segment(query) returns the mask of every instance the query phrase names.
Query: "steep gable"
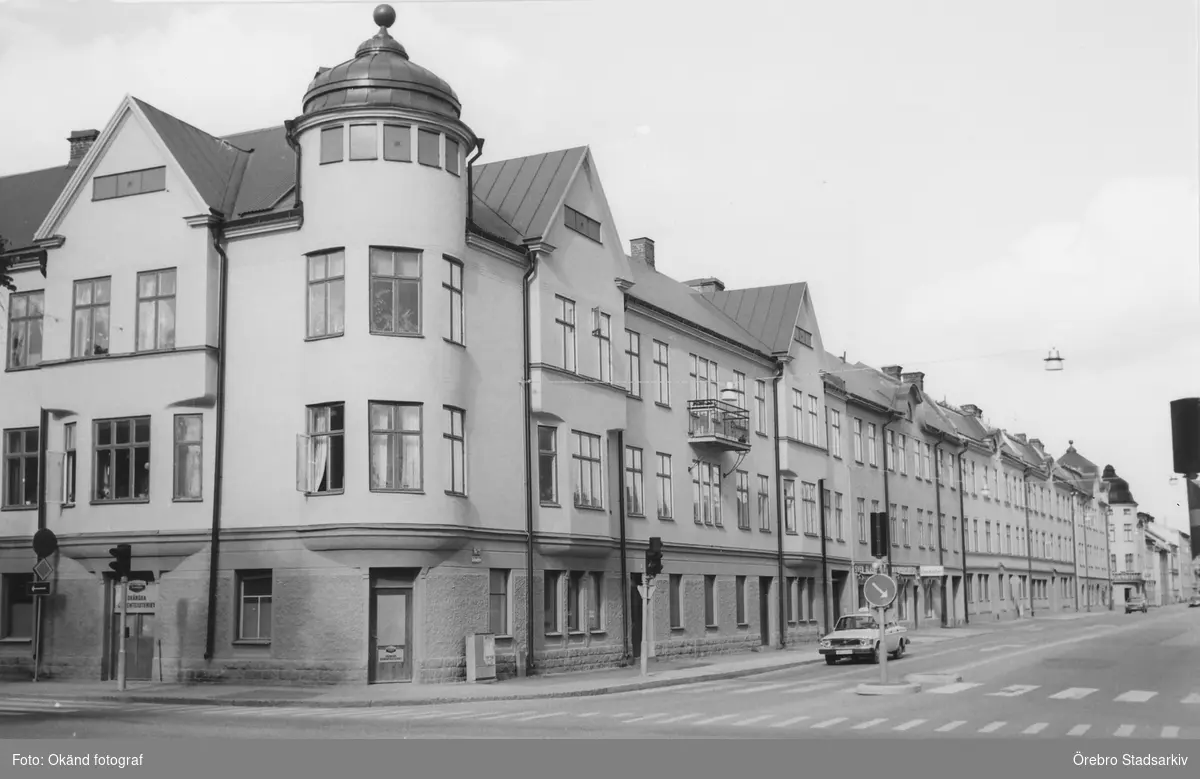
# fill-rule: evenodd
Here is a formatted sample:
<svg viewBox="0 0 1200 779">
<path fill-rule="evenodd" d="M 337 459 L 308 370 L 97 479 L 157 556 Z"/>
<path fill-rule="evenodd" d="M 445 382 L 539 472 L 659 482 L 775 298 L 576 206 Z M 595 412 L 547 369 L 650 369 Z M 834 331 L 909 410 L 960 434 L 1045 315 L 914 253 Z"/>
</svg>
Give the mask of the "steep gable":
<svg viewBox="0 0 1200 779">
<path fill-rule="evenodd" d="M 709 301 L 743 329 L 765 344 L 772 353 L 788 353 L 793 338 L 794 328 L 804 300 L 807 286 L 803 281 L 797 283 L 733 290 L 720 290 L 713 287 L 707 288 L 704 294 Z"/>
<path fill-rule="evenodd" d="M 587 146 L 568 149 L 489 163 L 475 167 L 472 180 L 473 221 L 485 231 L 512 243 L 519 243 L 527 239 L 542 239 L 549 230 L 555 215 L 587 152 Z"/>
</svg>

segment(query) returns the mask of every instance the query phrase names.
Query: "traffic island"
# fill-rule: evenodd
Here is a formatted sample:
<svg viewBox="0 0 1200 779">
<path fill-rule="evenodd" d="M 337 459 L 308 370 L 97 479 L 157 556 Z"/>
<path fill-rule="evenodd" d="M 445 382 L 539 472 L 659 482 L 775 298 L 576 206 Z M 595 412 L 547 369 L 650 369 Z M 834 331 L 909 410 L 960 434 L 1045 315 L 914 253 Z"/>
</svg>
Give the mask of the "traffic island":
<svg viewBox="0 0 1200 779">
<path fill-rule="evenodd" d="M 883 684 L 879 683 L 861 683 L 856 689 L 857 695 L 872 696 L 882 696 L 901 695 L 919 693 L 922 689 L 920 684 L 908 682 Z"/>
<path fill-rule="evenodd" d="M 954 673 L 930 673 L 928 674 L 911 674 L 905 677 L 906 682 L 917 684 L 954 684 L 962 681 L 962 676 Z"/>
</svg>

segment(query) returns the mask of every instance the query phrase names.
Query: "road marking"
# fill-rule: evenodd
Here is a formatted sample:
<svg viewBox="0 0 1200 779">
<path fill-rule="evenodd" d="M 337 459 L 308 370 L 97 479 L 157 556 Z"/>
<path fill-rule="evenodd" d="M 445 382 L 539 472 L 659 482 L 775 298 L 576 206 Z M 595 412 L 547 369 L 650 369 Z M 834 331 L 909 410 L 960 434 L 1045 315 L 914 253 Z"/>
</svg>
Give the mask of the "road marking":
<svg viewBox="0 0 1200 779">
<path fill-rule="evenodd" d="M 798 685 L 792 685 L 780 691 L 782 692 L 793 693 L 811 692 L 838 686 L 840 682 L 823 682 L 814 684 L 806 683 L 802 683 Z"/>
<path fill-rule="evenodd" d="M 1123 724 L 1112 734 L 1117 737 L 1128 737 L 1132 735 L 1135 729 L 1135 725 Z"/>
<path fill-rule="evenodd" d="M 1097 691 L 1095 688 L 1069 688 L 1049 696 L 1050 699 L 1069 700 L 1080 700 Z"/>
<path fill-rule="evenodd" d="M 655 724 L 666 724 L 679 722 L 701 716 L 699 713 L 690 713 L 663 720 Z"/>
<path fill-rule="evenodd" d="M 477 721 L 482 721 L 493 720 L 511 716 L 514 717 L 534 713 L 530 710 L 524 710 L 526 711 L 508 712 L 504 712 L 493 714 L 481 718 Z"/>
<path fill-rule="evenodd" d="M 419 714 L 411 718 L 415 720 L 423 720 L 434 719 L 446 716 L 453 712 L 440 711 L 423 714 Z"/>
<path fill-rule="evenodd" d="M 981 653 L 988 653 L 997 651 L 1008 648 L 1012 649 L 1017 648 L 1021 648 L 1025 646 L 1024 644 L 1001 644 L 982 648 L 978 651 Z"/>
<path fill-rule="evenodd" d="M 638 712 L 620 712 L 615 714 L 611 714 L 610 716 L 615 719 L 619 719 L 628 717 L 632 716 Z"/>
<path fill-rule="evenodd" d="M 517 722 L 527 722 L 554 716 L 558 716 L 559 712 L 547 712 L 545 713 L 535 714 L 517 719 L 513 720 Z"/>
<path fill-rule="evenodd" d="M 854 726 L 852 729 L 857 730 L 864 730 L 887 721 L 886 717 L 877 719 L 869 720 Z"/>
<path fill-rule="evenodd" d="M 1045 722 L 1032 725 L 1024 730 L 1022 734 L 1031 735 L 1035 735 L 1045 729 L 1049 723 L 1043 723 Z"/>
<path fill-rule="evenodd" d="M 967 723 L 964 721 L 954 721 L 935 729 L 935 732 L 949 732 Z"/>
<path fill-rule="evenodd" d="M 1077 725 L 1070 730 L 1067 735 L 1070 736 L 1081 736 L 1090 730 L 1091 726 L 1090 724 L 1084 724 L 1082 725 Z"/>
<path fill-rule="evenodd" d="M 904 723 L 892 729 L 895 731 L 906 731 L 916 727 L 928 721 L 924 719 L 915 719 Z"/>
<path fill-rule="evenodd" d="M 1083 635 L 1055 642 L 1041 644 L 1009 653 L 1004 659 L 1009 659 L 1018 656 L 1091 640 L 1104 636 L 1120 632 L 1125 632 L 1135 629 L 1142 629 L 1142 625 L 1131 625 L 1126 627 L 1096 626 Z M 995 659 L 989 658 L 942 671 L 944 673 L 960 673 L 978 667 L 995 663 Z"/>
<path fill-rule="evenodd" d="M 990 723 L 979 730 L 978 733 L 992 733 L 1001 728 L 1007 723 L 1003 721 L 998 721 Z"/>
<path fill-rule="evenodd" d="M 1200 693 L 1191 693 L 1184 699 L 1182 701 L 1183 704 L 1200 704 Z"/>
<path fill-rule="evenodd" d="M 578 718 L 588 718 L 598 716 L 601 712 L 591 711 L 589 712 L 577 713 L 574 715 Z"/>
<path fill-rule="evenodd" d="M 1011 685 L 998 692 L 988 693 L 989 696 L 1000 697 L 1015 697 L 1037 689 L 1041 686 L 1039 685 Z"/>
<path fill-rule="evenodd" d="M 1174 738 L 1178 737 L 1179 731 L 1179 727 L 1173 726 L 1163 726 L 1161 733 L 1161 738 Z"/>
<path fill-rule="evenodd" d="M 726 683 L 704 683 L 694 686 L 681 687 L 672 691 L 678 694 L 698 694 L 710 692 L 718 692 L 733 689 L 738 685 Z"/>
<path fill-rule="evenodd" d="M 772 714 L 768 714 L 749 718 L 732 724 L 735 727 L 741 727 L 750 725 L 772 717 Z"/>
<path fill-rule="evenodd" d="M 622 720 L 622 724 L 628 724 L 668 716 L 669 712 L 664 713 L 655 713 L 633 718 L 631 719 Z"/>
<path fill-rule="evenodd" d="M 1125 702 L 1144 703 L 1157 695 L 1158 692 L 1138 690 L 1133 690 L 1124 693 L 1114 699 L 1114 702 Z"/>
<path fill-rule="evenodd" d="M 795 682 L 785 682 L 755 686 L 729 691 L 730 695 L 748 694 L 758 692 L 764 692 L 770 690 L 791 686 Z"/>
<path fill-rule="evenodd" d="M 803 715 L 788 719 L 778 723 L 773 724 L 771 728 L 781 728 L 789 726 L 805 720 L 810 719 L 810 715 Z"/>
<path fill-rule="evenodd" d="M 845 721 L 848 719 L 844 717 L 840 717 L 831 719 L 812 725 L 812 729 L 821 729 L 829 727 Z"/>
<path fill-rule="evenodd" d="M 729 719 L 738 716 L 738 714 L 726 714 L 699 721 L 693 724 L 700 725 L 705 725 L 714 723 Z"/>
<path fill-rule="evenodd" d="M 978 687 L 983 686 L 979 683 L 971 683 L 959 682 L 938 687 L 928 690 L 929 693 L 944 694 L 954 694 Z"/>
</svg>

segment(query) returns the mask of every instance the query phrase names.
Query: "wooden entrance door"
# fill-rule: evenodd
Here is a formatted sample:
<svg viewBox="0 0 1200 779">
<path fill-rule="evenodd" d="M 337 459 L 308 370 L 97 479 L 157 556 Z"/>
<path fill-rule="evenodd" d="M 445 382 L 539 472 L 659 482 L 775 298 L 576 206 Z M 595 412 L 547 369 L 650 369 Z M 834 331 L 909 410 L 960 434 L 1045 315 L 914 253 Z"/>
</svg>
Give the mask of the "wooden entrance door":
<svg viewBox="0 0 1200 779">
<path fill-rule="evenodd" d="M 413 636 L 412 624 L 413 580 L 407 577 L 380 576 L 372 582 L 370 600 L 369 681 L 373 683 L 410 682 L 413 676 L 412 640 Z"/>
</svg>

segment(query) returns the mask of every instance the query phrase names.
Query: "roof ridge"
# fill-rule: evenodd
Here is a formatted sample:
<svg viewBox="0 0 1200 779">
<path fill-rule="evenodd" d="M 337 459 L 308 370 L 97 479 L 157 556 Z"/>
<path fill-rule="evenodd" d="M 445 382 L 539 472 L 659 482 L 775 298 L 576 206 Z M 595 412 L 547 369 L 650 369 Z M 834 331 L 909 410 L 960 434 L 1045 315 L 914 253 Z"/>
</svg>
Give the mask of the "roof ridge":
<svg viewBox="0 0 1200 779">
<path fill-rule="evenodd" d="M 501 164 L 514 161 L 529 159 L 535 157 L 542 157 L 560 153 L 565 154 L 571 152 L 588 148 L 587 144 L 583 144 L 574 146 L 534 153 L 494 160 L 487 162 L 476 163 L 478 167 L 485 167 L 490 165 Z"/>
<path fill-rule="evenodd" d="M 65 165 L 53 166 L 7 174 L 0 175 L 0 180 L 22 176 L 32 175 L 41 173 L 45 173 L 67 169 L 73 167 L 69 164 Z"/>
<path fill-rule="evenodd" d="M 131 96 L 132 99 L 144 108 L 149 108 L 201 134 L 219 145 L 228 146 L 234 150 L 249 154 L 253 151 L 236 146 L 228 141 L 225 137 L 216 136 L 201 128 L 137 97 Z"/>
</svg>

